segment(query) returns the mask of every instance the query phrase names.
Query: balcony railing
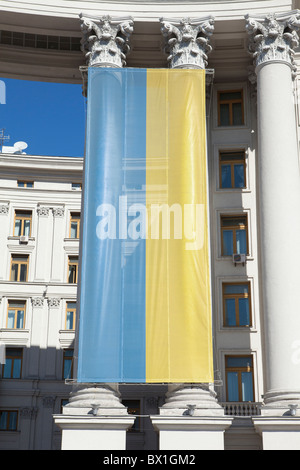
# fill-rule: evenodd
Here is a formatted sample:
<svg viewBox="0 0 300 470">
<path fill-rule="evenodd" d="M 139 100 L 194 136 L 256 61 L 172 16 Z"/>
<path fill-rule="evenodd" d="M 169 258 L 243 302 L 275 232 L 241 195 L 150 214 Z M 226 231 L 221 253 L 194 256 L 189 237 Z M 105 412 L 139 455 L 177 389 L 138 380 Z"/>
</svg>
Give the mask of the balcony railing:
<svg viewBox="0 0 300 470">
<path fill-rule="evenodd" d="M 225 411 L 225 415 L 236 416 L 247 416 L 260 415 L 261 413 L 261 408 L 262 404 L 259 402 L 224 402 L 220 404 L 224 407 Z"/>
</svg>

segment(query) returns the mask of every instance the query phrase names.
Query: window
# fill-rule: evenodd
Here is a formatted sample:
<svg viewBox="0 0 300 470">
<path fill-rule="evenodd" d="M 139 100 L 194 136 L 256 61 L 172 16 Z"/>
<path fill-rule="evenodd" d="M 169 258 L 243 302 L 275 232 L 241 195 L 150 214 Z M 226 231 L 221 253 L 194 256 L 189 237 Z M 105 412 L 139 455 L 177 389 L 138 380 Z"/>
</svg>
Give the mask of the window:
<svg viewBox="0 0 300 470">
<path fill-rule="evenodd" d="M 64 349 L 63 354 L 63 379 L 71 379 L 73 376 L 73 349 Z"/>
<path fill-rule="evenodd" d="M 234 254 L 248 254 L 248 246 L 247 223 L 247 216 L 221 216 L 221 234 L 222 252 L 222 256 L 230 256 Z"/>
<path fill-rule="evenodd" d="M 82 188 L 82 187 L 81 183 L 72 183 L 72 189 L 77 190 L 81 190 Z"/>
<path fill-rule="evenodd" d="M 77 239 L 79 238 L 80 232 L 80 213 L 71 213 L 70 220 L 70 234 L 69 232 L 70 238 Z"/>
<path fill-rule="evenodd" d="M 232 90 L 228 91 L 218 91 L 218 126 L 235 126 L 244 124 L 243 109 L 243 90 Z"/>
<path fill-rule="evenodd" d="M 17 429 L 18 412 L 14 410 L 0 410 L 0 431 L 16 431 Z"/>
<path fill-rule="evenodd" d="M 67 302 L 66 313 L 66 322 L 65 326 L 66 330 L 75 330 L 76 312 L 76 302 Z"/>
<path fill-rule="evenodd" d="M 31 234 L 32 211 L 22 211 L 16 210 L 15 212 L 14 229 L 14 236 L 30 236 Z"/>
<path fill-rule="evenodd" d="M 223 315 L 224 325 L 232 327 L 251 326 L 251 306 L 250 283 L 249 282 L 245 283 L 223 283 Z"/>
<path fill-rule="evenodd" d="M 27 282 L 28 272 L 29 256 L 27 255 L 12 255 L 11 260 L 11 273 L 10 280 L 12 281 Z"/>
<path fill-rule="evenodd" d="M 245 151 L 221 151 L 219 155 L 219 164 L 220 184 L 220 188 L 224 189 L 231 188 L 242 188 L 246 187 L 245 159 Z"/>
<path fill-rule="evenodd" d="M 19 329 L 23 329 L 24 328 L 25 320 L 25 302 L 19 301 L 9 301 L 8 303 L 7 324 L 7 328 Z"/>
<path fill-rule="evenodd" d="M 127 407 L 128 414 L 131 414 L 136 416 L 133 426 L 129 429 L 129 432 L 139 432 L 140 430 L 140 404 L 140 400 L 122 400 L 122 404 L 126 407 Z"/>
<path fill-rule="evenodd" d="M 16 379 L 21 378 L 22 358 L 22 349 L 18 348 L 6 348 L 6 359 L 5 364 L 2 365 L 2 378 L 5 379 L 11 379 L 9 378 Z"/>
<path fill-rule="evenodd" d="M 33 187 L 33 182 L 31 181 L 18 181 L 18 187 L 34 188 Z"/>
<path fill-rule="evenodd" d="M 249 401 L 254 401 L 253 369 L 252 358 L 251 356 L 225 356 L 226 370 L 227 401 L 234 401 L 238 402 Z"/>
<path fill-rule="evenodd" d="M 78 257 L 69 257 L 68 264 L 68 283 L 77 283 L 78 269 Z"/>
</svg>

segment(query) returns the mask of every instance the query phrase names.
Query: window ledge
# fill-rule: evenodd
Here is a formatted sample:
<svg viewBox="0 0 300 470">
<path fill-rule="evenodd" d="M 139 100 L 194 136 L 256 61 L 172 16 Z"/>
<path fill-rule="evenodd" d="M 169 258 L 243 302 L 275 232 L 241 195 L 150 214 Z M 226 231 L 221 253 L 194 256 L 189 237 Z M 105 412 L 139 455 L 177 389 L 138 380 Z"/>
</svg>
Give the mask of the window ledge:
<svg viewBox="0 0 300 470">
<path fill-rule="evenodd" d="M 28 334 L 30 330 L 29 329 L 21 328 L 0 328 L 0 333 L 6 332 L 9 333 L 13 333 L 18 332 L 15 334 L 20 334 L 24 333 Z"/>
<path fill-rule="evenodd" d="M 234 194 L 249 193 L 253 192 L 248 188 L 218 188 L 214 191 L 217 193 L 220 193 L 225 194 L 223 193 Z"/>
<path fill-rule="evenodd" d="M 215 259 L 218 261 L 231 261 L 234 266 L 234 262 L 232 260 L 232 255 L 228 256 L 219 256 Z M 254 261 L 254 257 L 251 255 L 246 255 L 246 262 L 250 261 Z"/>
</svg>

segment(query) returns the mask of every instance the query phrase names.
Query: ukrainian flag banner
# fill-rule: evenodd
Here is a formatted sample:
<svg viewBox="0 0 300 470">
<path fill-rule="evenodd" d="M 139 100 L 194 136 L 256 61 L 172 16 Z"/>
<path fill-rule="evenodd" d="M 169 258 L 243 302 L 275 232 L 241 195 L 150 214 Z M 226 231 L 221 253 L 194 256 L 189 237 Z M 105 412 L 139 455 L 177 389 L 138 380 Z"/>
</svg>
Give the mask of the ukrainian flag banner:
<svg viewBox="0 0 300 470">
<path fill-rule="evenodd" d="M 213 378 L 207 194 L 205 105 L 205 70 L 119 69 L 89 68 L 83 219 L 81 242 L 80 302 L 79 339 L 77 382 L 153 383 L 212 382 Z"/>
</svg>

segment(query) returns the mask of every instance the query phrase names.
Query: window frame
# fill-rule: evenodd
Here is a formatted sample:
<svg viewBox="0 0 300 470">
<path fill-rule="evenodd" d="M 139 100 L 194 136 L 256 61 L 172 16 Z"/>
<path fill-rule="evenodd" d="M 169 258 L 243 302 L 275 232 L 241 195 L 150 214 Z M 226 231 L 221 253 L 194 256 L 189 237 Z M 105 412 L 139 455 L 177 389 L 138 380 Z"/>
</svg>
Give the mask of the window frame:
<svg viewBox="0 0 300 470">
<path fill-rule="evenodd" d="M 68 274 L 67 283 L 70 284 L 77 284 L 78 280 L 78 273 L 79 257 L 76 255 L 72 255 L 68 256 Z M 71 266 L 75 266 L 75 269 L 74 272 L 76 274 L 71 277 L 75 279 L 75 280 L 71 282 L 70 281 L 70 268 Z M 75 261 L 71 261 L 71 259 L 77 260 Z"/>
<path fill-rule="evenodd" d="M 71 212 L 70 214 L 69 233 L 69 238 L 71 239 L 78 240 L 80 237 L 80 232 L 81 216 L 80 212 Z M 72 234 L 71 229 L 73 221 L 74 222 L 76 222 L 77 228 L 76 227 L 77 233 L 77 237 L 72 237 L 71 234 Z"/>
<path fill-rule="evenodd" d="M 10 274 L 10 281 L 15 282 L 27 282 L 28 280 L 29 260 L 29 255 L 27 254 L 23 254 L 19 253 L 21 254 L 11 254 Z M 26 279 L 24 280 L 20 280 L 20 275 L 21 271 L 20 266 L 22 265 L 26 265 Z M 18 266 L 17 279 L 13 280 L 12 277 L 12 272 L 13 274 L 12 268 L 13 264 L 17 264 Z M 18 261 L 14 261 L 14 257 L 17 258 L 17 257 L 26 260 L 25 262 Z"/>
<path fill-rule="evenodd" d="M 220 220 L 221 242 L 221 256 L 224 257 L 229 257 L 233 256 L 231 255 L 224 254 L 224 250 L 223 235 L 224 230 L 232 230 L 233 238 L 233 254 L 237 254 L 236 233 L 237 230 L 241 230 L 240 225 L 235 225 L 223 227 L 222 221 L 227 218 L 228 219 L 238 219 L 245 218 L 246 222 L 245 226 L 244 224 L 246 235 L 246 253 L 240 253 L 242 254 L 249 255 L 249 247 L 248 226 L 249 226 L 248 219 L 248 214 L 246 213 L 241 213 L 239 214 L 221 214 L 220 216 Z"/>
<path fill-rule="evenodd" d="M 32 189 L 34 186 L 34 182 L 32 181 L 22 180 L 18 180 L 17 182 L 17 186 L 22 188 L 27 188 Z M 23 184 L 23 186 L 20 186 L 20 184 Z"/>
<path fill-rule="evenodd" d="M 73 370 L 74 360 L 73 362 L 74 356 L 74 349 L 70 348 L 64 348 L 63 351 L 63 359 L 62 376 L 63 380 L 68 380 L 73 378 Z M 64 376 L 66 375 L 66 361 L 71 361 L 70 372 L 70 376 L 68 377 Z M 67 356 L 66 352 L 72 352 L 72 356 Z"/>
<path fill-rule="evenodd" d="M 22 348 L 17 347 L 13 348 L 9 347 L 11 348 L 6 348 L 6 363 L 2 364 L 1 373 L 1 379 L 4 380 L 17 380 L 22 378 L 23 357 L 23 348 Z M 20 359 L 21 363 L 20 366 L 20 373 L 18 377 L 13 377 L 13 375 L 14 363 L 16 359 Z M 7 359 L 12 359 L 11 370 L 9 376 L 10 377 L 4 377 L 4 373 L 5 367 L 7 363 Z M 10 351 L 17 351 L 21 354 L 19 355 L 13 355 L 13 352 L 8 352 Z"/>
<path fill-rule="evenodd" d="M 252 314 L 251 289 L 251 285 L 250 281 L 241 281 L 237 282 L 231 281 L 233 282 L 222 282 L 222 297 L 223 319 L 223 327 L 230 328 L 249 328 L 253 326 L 252 321 Z M 248 298 L 249 316 L 249 325 L 240 325 L 239 312 L 239 303 L 238 301 L 242 298 Z M 236 325 L 228 325 L 226 322 L 226 299 L 235 299 L 235 309 Z M 243 293 L 225 294 L 225 286 L 230 285 L 248 285 L 248 293 Z"/>
<path fill-rule="evenodd" d="M 242 87 L 238 89 L 221 89 L 217 91 L 217 99 L 218 119 L 218 127 L 235 127 L 233 128 L 246 125 L 245 124 L 244 105 L 244 90 Z M 240 124 L 233 124 L 233 114 L 232 105 L 237 103 L 241 103 L 241 107 L 242 121 Z M 229 106 L 229 124 L 221 124 L 221 114 L 220 110 L 221 104 L 228 104 Z M 221 100 L 219 96 L 223 93 L 236 93 L 238 92 L 242 93 L 241 94 L 241 98 L 239 99 L 235 99 Z"/>
<path fill-rule="evenodd" d="M 5 430 L 0 428 L 0 432 L 16 432 L 18 428 L 18 424 L 19 414 L 17 410 L 1 409 L 0 410 L 0 415 L 3 413 L 7 413 L 6 426 Z M 10 419 L 9 419 L 11 414 L 15 414 L 16 416 L 15 424 L 16 422 L 16 424 L 14 428 L 12 429 L 9 428 L 9 423 Z"/>
<path fill-rule="evenodd" d="M 253 400 L 250 402 L 255 402 L 255 394 L 254 373 L 253 356 L 254 355 L 250 354 L 228 355 L 225 355 L 225 366 L 226 388 L 226 401 L 234 403 L 246 403 L 249 401 L 242 401 L 242 372 L 251 372 L 252 380 L 252 394 Z M 238 392 L 239 400 L 237 401 L 229 400 L 228 387 L 228 380 L 227 373 L 230 372 L 238 372 Z M 251 359 L 251 366 L 249 366 L 250 370 L 247 371 L 248 367 L 228 367 L 227 363 L 229 358 L 247 358 Z"/>
<path fill-rule="evenodd" d="M 65 321 L 65 330 L 69 331 L 73 331 L 75 330 L 76 322 L 76 301 L 66 301 Z M 73 328 L 67 328 L 67 320 L 68 312 L 69 312 L 72 311 L 73 313 Z M 73 308 L 69 308 L 68 306 L 70 303 L 75 304 L 75 307 Z"/>
<path fill-rule="evenodd" d="M 246 150 L 244 149 L 219 149 L 218 157 L 219 159 L 219 189 L 224 190 L 242 190 L 247 188 L 247 183 L 246 160 Z M 225 163 L 221 162 L 221 155 L 231 154 L 237 153 L 235 154 L 242 153 L 244 157 L 240 161 L 243 165 L 244 169 L 244 186 L 242 187 L 236 187 L 234 184 L 234 164 L 238 162 L 238 160 L 234 160 L 226 162 L 226 164 L 230 164 L 231 170 L 231 187 L 225 188 L 222 185 L 222 167 Z"/>
<path fill-rule="evenodd" d="M 29 237 L 31 237 L 32 227 L 32 211 L 30 210 L 22 210 L 16 209 L 14 212 L 14 221 L 13 232 L 13 236 L 18 237 L 25 236 L 25 221 L 28 220 L 30 221 Z M 17 220 L 21 220 L 21 228 L 20 233 L 19 235 L 15 235 L 16 226 L 16 222 Z M 27 212 L 28 216 L 29 217 L 23 216 L 18 216 L 17 213 L 26 214 Z"/>
<path fill-rule="evenodd" d="M 25 329 L 26 313 L 26 301 L 12 300 L 12 299 L 7 301 L 7 311 L 6 324 L 6 328 L 15 329 Z M 17 308 L 19 307 L 10 307 L 10 303 L 11 305 L 13 303 L 18 304 L 18 303 L 24 307 L 23 310 L 24 310 L 23 319 L 23 326 L 22 328 L 18 328 L 16 325 L 17 321 L 17 310 L 21 310 Z M 11 310 L 15 310 L 14 315 L 14 326 L 12 327 L 8 327 L 8 319 L 9 311 Z"/>
</svg>

